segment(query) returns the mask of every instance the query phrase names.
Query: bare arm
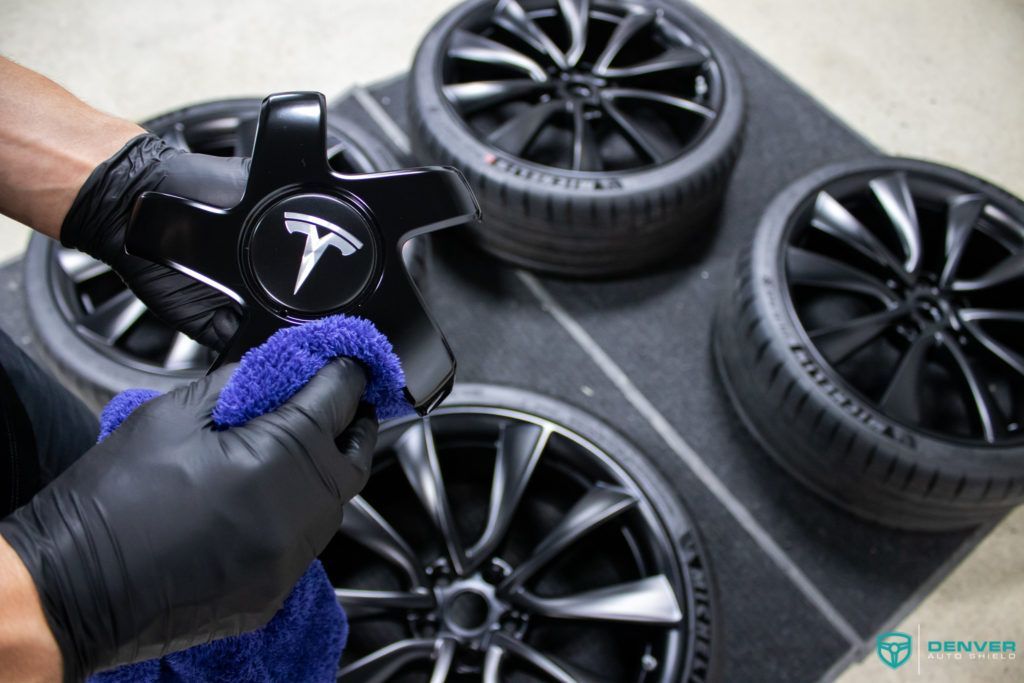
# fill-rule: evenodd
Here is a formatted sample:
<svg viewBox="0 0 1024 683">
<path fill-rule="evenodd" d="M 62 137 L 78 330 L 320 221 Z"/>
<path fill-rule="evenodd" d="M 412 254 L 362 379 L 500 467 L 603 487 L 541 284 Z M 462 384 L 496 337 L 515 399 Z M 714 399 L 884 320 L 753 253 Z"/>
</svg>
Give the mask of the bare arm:
<svg viewBox="0 0 1024 683">
<path fill-rule="evenodd" d="M 50 237 L 58 238 L 62 222 L 77 193 L 93 169 L 116 152 L 130 139 L 144 132 L 138 125 L 97 111 L 49 79 L 0 56 L 0 212 Z"/>
<path fill-rule="evenodd" d="M 60 681 L 62 673 L 61 656 L 56 642 L 45 619 L 36 589 L 28 572 L 18 556 L 0 535 L 0 676 L 6 681 Z"/>
<path fill-rule="evenodd" d="M 82 185 L 94 168 L 143 131 L 137 125 L 102 113 L 90 107 L 47 78 L 0 57 L 0 212 L 9 216 L 53 238 L 58 238 L 64 217 Z M 60 652 L 43 613 L 37 589 L 23 563 L 7 542 L 0 536 L 0 679 L 15 681 L 60 681 L 62 672 Z"/>
</svg>

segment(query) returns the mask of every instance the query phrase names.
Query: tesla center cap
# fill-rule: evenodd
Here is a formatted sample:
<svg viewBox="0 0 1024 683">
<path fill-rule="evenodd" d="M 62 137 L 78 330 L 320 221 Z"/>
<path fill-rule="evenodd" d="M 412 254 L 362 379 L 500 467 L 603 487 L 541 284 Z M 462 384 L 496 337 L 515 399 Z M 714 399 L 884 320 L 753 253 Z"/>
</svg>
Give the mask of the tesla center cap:
<svg viewBox="0 0 1024 683">
<path fill-rule="evenodd" d="M 247 248 L 252 275 L 274 308 L 289 315 L 312 316 L 338 311 L 358 298 L 374 275 L 377 263 L 377 246 L 372 228 L 360 212 L 340 199 L 318 194 L 305 194 L 285 198 L 270 206 L 257 221 L 249 237 Z"/>
</svg>

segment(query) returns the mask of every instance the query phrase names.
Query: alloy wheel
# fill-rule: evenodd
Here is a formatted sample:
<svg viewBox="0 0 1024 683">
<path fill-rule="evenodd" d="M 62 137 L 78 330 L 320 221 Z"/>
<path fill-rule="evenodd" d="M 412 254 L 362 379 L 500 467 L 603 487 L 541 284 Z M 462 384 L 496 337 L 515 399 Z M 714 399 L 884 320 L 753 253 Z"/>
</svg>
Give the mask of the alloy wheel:
<svg viewBox="0 0 1024 683">
<path fill-rule="evenodd" d="M 711 129 L 722 103 L 720 71 L 710 50 L 661 9 L 638 2 L 619 2 L 500 0 L 471 15 L 448 36 L 441 67 L 444 96 L 478 138 L 496 148 L 527 161 L 546 166 L 585 172 L 625 171 L 664 164 L 684 154 Z"/>
<path fill-rule="evenodd" d="M 321 557 L 351 622 L 351 635 L 339 674 L 339 681 L 429 680 L 542 681 L 678 681 L 706 668 L 694 650 L 706 651 L 710 606 L 701 553 L 695 546 L 681 559 L 651 499 L 610 454 L 567 427 L 530 413 L 502 408 L 444 406 L 425 419 L 396 422 L 383 429 L 373 474 L 366 490 L 346 508 L 342 531 Z"/>
<path fill-rule="evenodd" d="M 829 368 L 883 414 L 909 427 L 972 443 L 1002 445 L 1019 442 L 1024 433 L 1024 227 L 986 196 L 918 171 L 892 171 L 842 178 L 822 188 L 791 222 L 784 257 L 791 302 L 811 348 Z"/>
</svg>

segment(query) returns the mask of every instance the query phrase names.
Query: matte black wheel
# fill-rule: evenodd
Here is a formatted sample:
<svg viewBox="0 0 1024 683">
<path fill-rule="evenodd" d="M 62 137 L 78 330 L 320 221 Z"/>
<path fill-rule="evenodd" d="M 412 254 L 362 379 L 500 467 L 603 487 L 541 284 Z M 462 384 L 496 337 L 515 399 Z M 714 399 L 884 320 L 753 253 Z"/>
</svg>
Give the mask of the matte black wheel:
<svg viewBox="0 0 1024 683">
<path fill-rule="evenodd" d="M 651 462 L 602 424 L 564 404 L 518 390 L 463 384 L 429 418 L 392 422 L 383 428 L 369 486 L 346 509 L 342 531 L 321 557 L 351 621 L 351 633 L 338 681 L 638 681 L 709 681 L 714 620 L 710 577 L 702 549 L 688 516 Z"/>
<path fill-rule="evenodd" d="M 717 346 L 723 373 L 737 406 L 777 459 L 827 497 L 866 517 L 893 525 L 929 529 L 971 525 L 1024 501 L 1024 204 L 1001 190 L 962 172 L 928 163 L 899 159 L 875 159 L 831 166 L 797 182 L 778 197 L 765 214 L 753 246 L 740 261 L 736 291 L 724 302 L 717 328 Z"/>
<path fill-rule="evenodd" d="M 95 409 L 101 406 L 114 394 L 128 387 L 147 387 L 163 390 L 201 375 L 212 361 L 212 352 L 158 320 L 128 289 L 108 266 L 82 253 L 61 247 L 58 243 L 38 235 L 31 239 L 25 260 L 25 282 L 29 314 L 41 350 L 64 380 Z M 248 156 L 251 151 L 261 100 L 248 98 L 205 103 L 178 110 L 145 122 L 143 126 L 180 148 L 207 154 Z M 399 165 L 384 145 L 347 121 L 333 121 L 329 133 L 331 166 L 349 174 L 393 169 Z M 422 238 L 408 244 L 406 258 L 412 276 L 422 283 L 427 244 Z"/>
<path fill-rule="evenodd" d="M 722 49 L 701 27 L 694 11 L 664 0 L 473 0 L 457 7 L 435 26 L 421 44 L 410 79 L 412 132 L 417 153 L 423 161 L 451 163 L 464 171 L 481 201 L 486 223 L 475 232 L 484 249 L 520 265 L 561 274 L 595 276 L 632 271 L 669 256 L 698 231 L 709 230 L 739 147 L 743 111 L 742 92 L 736 71 Z"/>
</svg>

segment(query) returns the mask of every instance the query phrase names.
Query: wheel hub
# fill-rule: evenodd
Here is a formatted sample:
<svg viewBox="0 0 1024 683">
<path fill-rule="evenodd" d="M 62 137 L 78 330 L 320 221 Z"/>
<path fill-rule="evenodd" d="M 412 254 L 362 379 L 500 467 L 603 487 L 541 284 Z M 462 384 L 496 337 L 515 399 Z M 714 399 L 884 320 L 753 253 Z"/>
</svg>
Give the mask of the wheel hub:
<svg viewBox="0 0 1024 683">
<path fill-rule="evenodd" d="M 509 605 L 498 597 L 493 586 L 477 574 L 471 577 L 459 580 L 449 585 L 435 588 L 441 627 L 441 635 L 452 635 L 463 645 L 476 650 L 486 649 L 486 644 L 482 638 L 486 634 L 501 628 L 505 617 L 510 609 Z"/>
</svg>

